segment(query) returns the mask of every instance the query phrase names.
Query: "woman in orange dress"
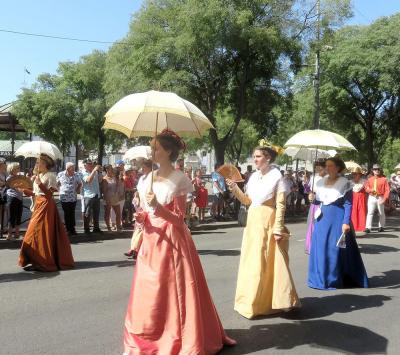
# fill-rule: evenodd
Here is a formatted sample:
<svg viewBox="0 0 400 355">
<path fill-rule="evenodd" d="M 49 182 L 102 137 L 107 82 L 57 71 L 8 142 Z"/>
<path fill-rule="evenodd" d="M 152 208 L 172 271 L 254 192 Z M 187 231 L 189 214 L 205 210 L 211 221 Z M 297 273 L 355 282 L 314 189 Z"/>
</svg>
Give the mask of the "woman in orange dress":
<svg viewBox="0 0 400 355">
<path fill-rule="evenodd" d="M 65 227 L 58 214 L 57 207 L 52 195 L 57 189 L 57 184 L 55 175 L 48 171 L 54 166 L 53 160 L 46 155 L 42 154 L 37 162 L 38 172 L 33 183 L 33 190 L 24 190 L 25 195 L 35 196 L 35 203 L 31 219 L 22 243 L 19 259 L 19 264 L 26 270 L 34 270 L 38 271 L 51 272 L 63 269 L 69 269 L 74 267 L 74 261 L 70 244 Z"/>
<path fill-rule="evenodd" d="M 153 174 L 149 174 L 138 188 L 139 195 L 144 204 L 142 212 L 136 213 L 136 221 L 143 224 L 143 239 L 138 255 L 125 322 L 124 341 L 124 355 L 155 354 L 169 355 L 188 354 L 206 355 L 218 353 L 225 344 L 234 345 L 235 341 L 226 335 L 220 321 L 209 291 L 198 254 L 189 230 L 184 222 L 187 194 L 192 191 L 192 184 L 186 175 L 172 166 L 184 144 L 175 133 L 167 130 L 160 133 L 152 143 L 154 161 L 161 167 Z"/>
</svg>

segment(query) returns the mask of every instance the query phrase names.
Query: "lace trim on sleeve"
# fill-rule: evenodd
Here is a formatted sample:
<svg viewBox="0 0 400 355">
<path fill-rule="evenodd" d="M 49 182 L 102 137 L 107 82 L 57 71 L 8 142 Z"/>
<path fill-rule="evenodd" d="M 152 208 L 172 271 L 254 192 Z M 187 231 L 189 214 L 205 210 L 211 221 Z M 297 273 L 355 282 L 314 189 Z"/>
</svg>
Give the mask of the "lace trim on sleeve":
<svg viewBox="0 0 400 355">
<path fill-rule="evenodd" d="M 181 196 L 186 195 L 193 192 L 193 187 L 192 183 L 188 177 L 186 175 L 182 174 L 179 179 L 176 186 L 176 190 L 174 194 L 174 195 L 178 197 Z"/>
</svg>

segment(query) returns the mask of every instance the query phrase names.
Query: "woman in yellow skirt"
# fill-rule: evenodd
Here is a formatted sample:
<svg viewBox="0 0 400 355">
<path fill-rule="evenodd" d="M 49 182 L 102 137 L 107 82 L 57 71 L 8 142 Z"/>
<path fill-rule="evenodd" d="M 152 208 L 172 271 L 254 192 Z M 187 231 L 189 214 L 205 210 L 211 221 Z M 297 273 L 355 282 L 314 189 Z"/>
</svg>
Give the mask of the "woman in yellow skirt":
<svg viewBox="0 0 400 355">
<path fill-rule="evenodd" d="M 242 192 L 232 180 L 227 179 L 227 183 L 235 196 L 244 204 L 250 206 L 248 211 L 247 224 L 243 236 L 234 309 L 243 316 L 250 319 L 260 315 L 267 315 L 289 310 L 295 307 L 300 307 L 300 303 L 289 268 L 288 250 L 290 233 L 284 224 L 284 218 L 286 203 L 286 190 L 279 169 L 272 164 L 276 157 L 277 153 L 272 147 L 260 146 L 254 150 L 253 156 L 256 169 L 248 181 L 246 194 Z"/>
</svg>

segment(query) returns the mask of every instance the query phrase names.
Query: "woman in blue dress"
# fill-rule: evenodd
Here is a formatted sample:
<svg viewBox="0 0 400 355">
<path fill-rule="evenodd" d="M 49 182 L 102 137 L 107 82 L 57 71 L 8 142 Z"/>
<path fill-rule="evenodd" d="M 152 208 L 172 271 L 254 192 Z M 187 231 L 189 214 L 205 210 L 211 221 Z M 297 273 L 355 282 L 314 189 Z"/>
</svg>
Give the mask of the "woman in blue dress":
<svg viewBox="0 0 400 355">
<path fill-rule="evenodd" d="M 315 223 L 311 244 L 309 263 L 308 286 L 317 289 L 326 290 L 349 287 L 368 287 L 368 280 L 366 272 L 357 244 L 354 231 L 351 225 L 352 195 L 352 187 L 350 181 L 340 175 L 345 168 L 344 161 L 337 157 L 326 159 L 326 168 L 327 176 L 318 181 L 315 196 L 313 203 L 320 206 L 314 213 Z"/>
</svg>

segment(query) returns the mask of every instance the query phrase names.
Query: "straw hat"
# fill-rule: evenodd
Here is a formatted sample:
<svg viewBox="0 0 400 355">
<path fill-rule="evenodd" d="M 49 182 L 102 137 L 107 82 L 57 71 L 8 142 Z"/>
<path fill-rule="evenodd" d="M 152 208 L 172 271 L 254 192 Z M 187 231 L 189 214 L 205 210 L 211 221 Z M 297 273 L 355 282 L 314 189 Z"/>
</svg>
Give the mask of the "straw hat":
<svg viewBox="0 0 400 355">
<path fill-rule="evenodd" d="M 363 174 L 363 172 L 362 168 L 358 167 L 354 167 L 356 168 L 350 169 L 350 171 L 351 173 L 356 174 Z"/>
</svg>

